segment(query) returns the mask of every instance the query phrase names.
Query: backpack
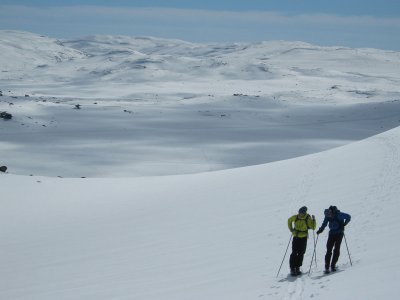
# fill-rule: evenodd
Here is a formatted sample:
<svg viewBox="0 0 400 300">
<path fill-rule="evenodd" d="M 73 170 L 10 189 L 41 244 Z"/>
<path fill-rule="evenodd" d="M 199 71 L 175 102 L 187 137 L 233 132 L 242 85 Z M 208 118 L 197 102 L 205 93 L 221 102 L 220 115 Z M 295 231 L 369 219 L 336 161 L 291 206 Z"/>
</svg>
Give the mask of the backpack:
<svg viewBox="0 0 400 300">
<path fill-rule="evenodd" d="M 328 221 L 333 223 L 337 223 L 339 227 L 331 229 L 333 228 L 330 227 L 330 229 L 335 231 L 342 232 L 344 231 L 344 221 L 339 218 L 340 211 L 338 210 L 337 209 L 333 217 L 328 217 L 328 209 L 323 213 L 325 213 L 325 217 L 327 217 Z"/>
<path fill-rule="evenodd" d="M 296 216 L 295 225 L 297 221 L 302 220 L 300 221 L 305 221 L 305 222 L 307 229 L 306 231 L 302 231 L 298 230 L 295 231 L 302 232 L 307 232 L 308 234 L 308 230 L 311 229 L 313 228 L 309 227 L 308 222 L 310 218 L 310 216 L 308 213 L 305 219 L 300 219 L 298 213 Z"/>
</svg>

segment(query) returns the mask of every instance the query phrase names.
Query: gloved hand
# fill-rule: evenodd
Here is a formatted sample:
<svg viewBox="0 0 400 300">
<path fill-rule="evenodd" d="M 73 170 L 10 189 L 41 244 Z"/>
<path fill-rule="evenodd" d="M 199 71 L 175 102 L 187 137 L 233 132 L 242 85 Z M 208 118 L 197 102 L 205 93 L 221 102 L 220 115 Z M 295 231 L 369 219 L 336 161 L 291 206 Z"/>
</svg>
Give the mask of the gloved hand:
<svg viewBox="0 0 400 300">
<path fill-rule="evenodd" d="M 322 230 L 320 229 L 316 232 L 317 234 L 318 236 L 321 232 L 322 234 Z"/>
<path fill-rule="evenodd" d="M 315 216 L 313 215 L 312 214 L 312 219 L 315 220 Z"/>
</svg>

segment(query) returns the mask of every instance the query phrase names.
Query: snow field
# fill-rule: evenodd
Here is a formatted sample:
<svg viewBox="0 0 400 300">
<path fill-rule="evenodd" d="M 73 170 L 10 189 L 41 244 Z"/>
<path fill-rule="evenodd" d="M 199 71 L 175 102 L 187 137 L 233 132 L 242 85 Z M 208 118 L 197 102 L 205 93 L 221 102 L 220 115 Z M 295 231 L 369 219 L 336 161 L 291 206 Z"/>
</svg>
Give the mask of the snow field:
<svg viewBox="0 0 400 300">
<path fill-rule="evenodd" d="M 338 289 L 342 299 L 392 299 L 396 297 L 395 281 L 398 275 L 396 228 L 399 155 L 400 130 L 396 129 L 366 140 L 314 155 L 263 165 L 202 174 L 124 179 L 67 179 L 2 175 L 2 221 L 3 274 L 7 274 L 2 281 L 0 294 L 3 299 L 263 299 L 336 299 Z M 322 277 L 323 257 L 326 231 L 320 236 L 317 249 L 318 269 L 313 269 L 311 275 L 293 279 L 285 277 L 288 268 L 286 260 L 279 278 L 275 276 L 290 236 L 285 221 L 302 205 L 307 205 L 321 225 L 323 209 L 332 204 L 351 214 L 353 218 L 346 231 L 353 262 L 351 268 L 344 242 L 338 266 L 342 272 Z M 312 239 L 310 239 L 303 269 L 308 269 L 312 253 Z"/>
</svg>

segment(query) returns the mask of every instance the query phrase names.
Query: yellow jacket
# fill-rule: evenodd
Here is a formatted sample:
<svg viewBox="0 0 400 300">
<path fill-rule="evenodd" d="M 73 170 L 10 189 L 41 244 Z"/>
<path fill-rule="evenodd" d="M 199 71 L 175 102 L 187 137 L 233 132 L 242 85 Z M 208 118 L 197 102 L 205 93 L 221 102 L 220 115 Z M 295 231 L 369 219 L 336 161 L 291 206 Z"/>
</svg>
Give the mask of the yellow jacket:
<svg viewBox="0 0 400 300">
<path fill-rule="evenodd" d="M 316 226 L 316 220 L 312 218 L 309 214 L 304 215 L 298 214 L 299 215 L 294 215 L 288 219 L 288 227 L 289 229 L 292 233 L 294 237 L 304 238 L 308 236 L 308 230 L 310 229 L 315 230 Z M 293 229 L 293 225 L 294 223 L 294 227 Z"/>
</svg>

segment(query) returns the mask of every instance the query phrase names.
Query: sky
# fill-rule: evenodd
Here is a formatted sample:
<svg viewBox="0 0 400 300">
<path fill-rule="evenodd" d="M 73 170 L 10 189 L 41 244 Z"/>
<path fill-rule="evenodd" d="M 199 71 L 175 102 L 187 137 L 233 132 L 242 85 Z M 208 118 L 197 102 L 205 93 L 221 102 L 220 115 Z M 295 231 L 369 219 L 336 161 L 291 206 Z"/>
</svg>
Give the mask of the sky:
<svg viewBox="0 0 400 300">
<path fill-rule="evenodd" d="M 203 0 L 199 1 L 163 0 L 130 1 L 126 0 L 88 0 L 84 1 L 68 0 L 58 1 L 0 0 L 0 29 L 24 30 L 62 39 L 78 38 L 95 34 L 139 36 L 148 36 L 179 39 L 194 42 L 256 42 L 274 40 L 302 41 L 323 46 L 341 46 L 367 48 L 376 48 L 388 50 L 400 51 L 400 0 L 392 0 L 255 0 L 249 1 L 223 0 L 219 1 Z"/>
</svg>

